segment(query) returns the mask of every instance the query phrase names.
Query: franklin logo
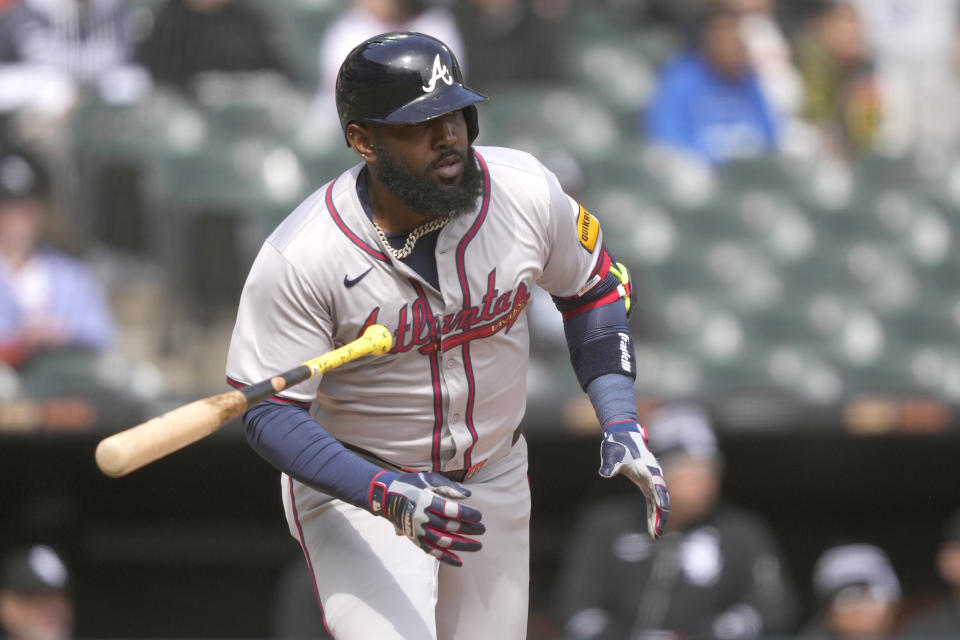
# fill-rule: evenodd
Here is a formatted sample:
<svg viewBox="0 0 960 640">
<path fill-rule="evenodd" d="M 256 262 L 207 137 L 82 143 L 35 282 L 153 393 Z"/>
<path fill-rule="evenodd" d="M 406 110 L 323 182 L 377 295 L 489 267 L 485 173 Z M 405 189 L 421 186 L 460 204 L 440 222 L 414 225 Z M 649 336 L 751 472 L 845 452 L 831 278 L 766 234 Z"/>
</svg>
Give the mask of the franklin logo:
<svg viewBox="0 0 960 640">
<path fill-rule="evenodd" d="M 439 54 L 437 54 L 434 60 L 432 70 L 432 75 L 427 85 L 422 86 L 423 91 L 427 93 L 434 91 L 438 80 L 442 80 L 448 86 L 453 84 L 453 79 L 447 67 L 441 63 Z"/>
<path fill-rule="evenodd" d="M 620 341 L 619 347 L 620 349 L 620 363 L 622 370 L 626 373 L 630 374 L 632 369 L 631 362 L 630 338 L 628 334 L 622 332 L 618 334 Z"/>
</svg>

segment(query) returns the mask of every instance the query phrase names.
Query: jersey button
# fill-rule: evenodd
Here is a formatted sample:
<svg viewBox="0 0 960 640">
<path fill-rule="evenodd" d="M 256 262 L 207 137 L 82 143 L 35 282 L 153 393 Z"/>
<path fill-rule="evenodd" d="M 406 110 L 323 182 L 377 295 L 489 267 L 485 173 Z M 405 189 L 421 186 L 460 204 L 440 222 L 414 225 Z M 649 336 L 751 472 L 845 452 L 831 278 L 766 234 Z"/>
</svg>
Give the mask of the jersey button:
<svg viewBox="0 0 960 640">
<path fill-rule="evenodd" d="M 459 423 L 462 416 L 458 413 L 454 413 L 451 417 L 451 423 Z"/>
<path fill-rule="evenodd" d="M 448 369 L 452 369 L 454 368 L 458 365 L 458 361 L 455 359 L 448 359 L 446 365 Z"/>
</svg>

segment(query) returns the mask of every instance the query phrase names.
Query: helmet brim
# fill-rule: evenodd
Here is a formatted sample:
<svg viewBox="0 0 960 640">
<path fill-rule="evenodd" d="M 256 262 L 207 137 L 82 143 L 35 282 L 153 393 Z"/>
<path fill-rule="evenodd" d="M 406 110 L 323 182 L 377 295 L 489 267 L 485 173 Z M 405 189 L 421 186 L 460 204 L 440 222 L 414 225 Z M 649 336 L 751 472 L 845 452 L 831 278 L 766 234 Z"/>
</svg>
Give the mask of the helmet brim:
<svg viewBox="0 0 960 640">
<path fill-rule="evenodd" d="M 438 89 L 404 105 L 390 113 L 380 118 L 372 117 L 364 118 L 369 121 L 390 124 L 413 124 L 428 121 L 438 117 L 488 100 L 487 96 L 478 93 L 459 84 L 455 84 L 450 86 Z"/>
</svg>

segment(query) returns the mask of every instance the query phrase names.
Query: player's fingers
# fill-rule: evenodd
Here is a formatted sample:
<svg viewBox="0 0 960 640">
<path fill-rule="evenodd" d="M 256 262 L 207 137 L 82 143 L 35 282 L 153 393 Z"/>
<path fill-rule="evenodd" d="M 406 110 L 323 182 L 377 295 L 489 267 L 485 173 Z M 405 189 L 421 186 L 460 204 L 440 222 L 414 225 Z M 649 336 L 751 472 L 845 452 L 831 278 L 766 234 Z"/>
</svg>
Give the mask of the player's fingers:
<svg viewBox="0 0 960 640">
<path fill-rule="evenodd" d="M 485 531 L 485 524 L 478 522 L 472 522 L 456 519 L 452 519 L 428 510 L 426 513 L 427 521 L 425 525 L 434 528 L 435 530 L 462 535 L 482 535 Z"/>
<path fill-rule="evenodd" d="M 670 507 L 670 501 L 669 492 L 664 483 L 657 483 L 654 485 L 656 500 L 658 507 L 665 511 L 669 511 Z"/>
<path fill-rule="evenodd" d="M 653 502 L 648 500 L 647 502 L 648 514 L 648 532 L 653 539 L 658 539 L 664 532 L 668 520 L 669 510 L 660 508 L 654 505 Z"/>
<path fill-rule="evenodd" d="M 461 567 L 463 563 L 461 559 L 456 554 L 449 551 L 432 545 L 423 540 L 418 541 L 418 546 L 429 555 L 446 564 L 456 567 Z"/>
<path fill-rule="evenodd" d="M 424 480 L 428 485 L 430 491 L 444 498 L 458 500 L 471 496 L 471 491 L 462 485 L 438 473 L 423 473 Z"/>
<path fill-rule="evenodd" d="M 464 551 L 476 551 L 482 548 L 482 543 L 476 540 L 447 532 L 426 527 L 424 533 L 423 540 L 427 543 L 434 547 L 445 550 Z"/>
<path fill-rule="evenodd" d="M 458 567 L 462 567 L 462 562 L 460 558 L 454 554 L 448 553 L 442 553 L 438 559 L 443 562 L 451 566 Z"/>
<path fill-rule="evenodd" d="M 482 518 L 482 513 L 475 508 L 455 502 L 436 497 L 427 509 L 428 512 L 443 518 L 451 520 L 460 521 L 464 523 L 479 523 Z"/>
<path fill-rule="evenodd" d="M 661 479 L 653 485 L 652 490 L 649 494 L 645 493 L 647 505 L 648 523 L 648 529 L 649 533 L 653 539 L 657 539 L 663 534 L 668 520 L 670 505 L 669 494 L 665 485 Z"/>
</svg>

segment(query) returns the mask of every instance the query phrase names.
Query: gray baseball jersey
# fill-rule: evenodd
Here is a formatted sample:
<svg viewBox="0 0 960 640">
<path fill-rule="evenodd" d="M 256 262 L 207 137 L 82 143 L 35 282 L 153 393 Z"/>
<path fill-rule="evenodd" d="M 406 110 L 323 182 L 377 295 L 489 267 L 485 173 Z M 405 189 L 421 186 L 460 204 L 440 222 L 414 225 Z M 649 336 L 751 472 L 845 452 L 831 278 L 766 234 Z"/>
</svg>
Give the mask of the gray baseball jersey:
<svg viewBox="0 0 960 640">
<path fill-rule="evenodd" d="M 281 399 L 310 407 L 311 416 L 333 436 L 402 468 L 421 470 L 478 470 L 485 462 L 505 456 L 524 411 L 529 340 L 526 311 L 534 284 L 562 298 L 580 295 L 598 282 L 607 262 L 597 221 L 563 191 L 555 176 L 530 154 L 497 147 L 476 147 L 475 155 L 483 174 L 483 196 L 475 213 L 456 217 L 440 231 L 436 248 L 439 291 L 385 250 L 358 197 L 355 183 L 363 165 L 356 165 L 311 195 L 270 235 L 253 264 L 242 294 L 227 362 L 227 377 L 244 384 L 256 382 L 353 340 L 371 323 L 383 324 L 395 335 L 391 353 L 350 363 L 286 391 Z"/>
</svg>

